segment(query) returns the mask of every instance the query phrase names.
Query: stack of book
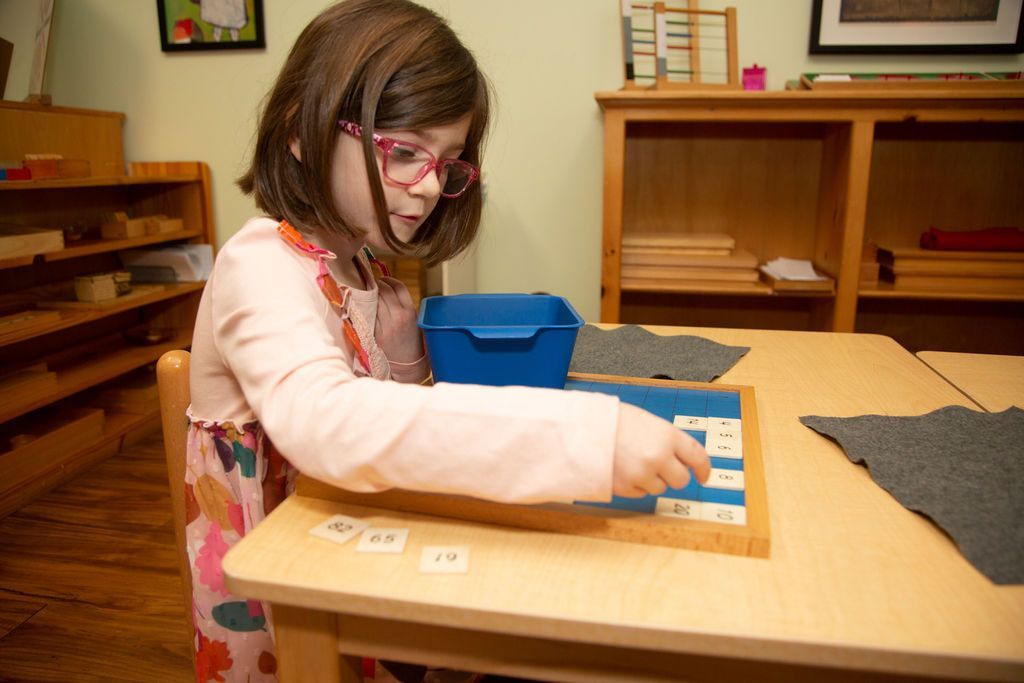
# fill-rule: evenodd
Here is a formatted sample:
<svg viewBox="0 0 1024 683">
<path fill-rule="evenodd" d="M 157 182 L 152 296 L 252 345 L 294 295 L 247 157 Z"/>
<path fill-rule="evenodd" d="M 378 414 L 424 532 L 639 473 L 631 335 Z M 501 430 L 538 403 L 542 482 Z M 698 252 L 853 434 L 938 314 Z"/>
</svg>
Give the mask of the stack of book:
<svg viewBox="0 0 1024 683">
<path fill-rule="evenodd" d="M 879 247 L 880 280 L 891 283 L 894 289 L 907 290 L 934 290 L 1013 294 L 1024 294 L 1024 252 L 1000 251 L 952 251 L 909 248 L 903 249 L 888 249 Z"/>
<path fill-rule="evenodd" d="M 665 291 L 678 290 L 698 290 L 704 287 L 734 290 L 758 289 L 758 260 L 753 254 L 735 248 L 735 240 L 725 233 L 625 233 L 622 239 L 621 287 L 625 290 Z"/>
</svg>

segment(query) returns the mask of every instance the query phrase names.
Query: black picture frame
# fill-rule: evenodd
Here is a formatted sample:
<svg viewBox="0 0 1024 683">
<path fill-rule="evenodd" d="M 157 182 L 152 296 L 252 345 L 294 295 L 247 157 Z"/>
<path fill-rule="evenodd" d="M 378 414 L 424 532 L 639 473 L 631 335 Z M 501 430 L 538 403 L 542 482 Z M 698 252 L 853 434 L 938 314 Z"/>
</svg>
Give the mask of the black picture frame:
<svg viewBox="0 0 1024 683">
<path fill-rule="evenodd" d="M 904 42 L 860 44 L 830 43 L 822 41 L 824 15 L 823 4 L 826 0 L 813 0 L 809 49 L 809 53 L 822 55 L 837 54 L 928 54 L 932 55 L 947 54 L 1018 54 L 1024 52 L 1024 8 L 1019 12 L 1014 42 L 972 43 L 924 43 Z M 900 31 L 905 36 L 920 28 L 920 22 L 907 23 Z M 977 25 L 972 22 L 947 22 L 943 22 L 944 27 L 956 28 L 958 23 Z M 1020 6 L 1024 0 L 999 0 L 1010 4 Z M 896 24 L 901 22 L 890 22 Z"/>
<path fill-rule="evenodd" d="M 231 40 L 231 28 L 220 27 L 221 40 L 212 40 L 217 27 L 197 17 L 192 16 L 201 10 L 201 0 L 156 0 L 158 24 L 162 52 L 180 52 L 261 49 L 265 48 L 265 35 L 262 0 L 238 0 L 246 7 L 246 25 L 239 29 L 241 35 L 251 34 L 251 37 L 235 40 Z M 186 43 L 175 40 L 175 31 L 180 28 L 175 24 L 182 21 L 191 21 L 192 36 L 199 32 L 203 40 L 190 40 Z M 175 15 L 168 14 L 175 11 L 184 13 Z"/>
</svg>

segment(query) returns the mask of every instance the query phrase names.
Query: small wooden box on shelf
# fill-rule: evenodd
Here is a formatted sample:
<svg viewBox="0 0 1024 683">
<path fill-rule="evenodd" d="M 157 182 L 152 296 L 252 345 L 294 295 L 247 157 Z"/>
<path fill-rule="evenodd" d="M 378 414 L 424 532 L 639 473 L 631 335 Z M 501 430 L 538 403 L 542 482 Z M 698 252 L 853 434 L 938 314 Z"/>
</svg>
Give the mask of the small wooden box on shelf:
<svg viewBox="0 0 1024 683">
<path fill-rule="evenodd" d="M 868 332 L 889 335 L 911 350 L 922 349 L 1024 354 L 1024 295 L 956 286 L 921 291 L 900 290 L 877 280 L 878 267 L 861 261 L 866 243 L 901 249 L 917 247 L 920 234 L 930 227 L 1024 226 L 1024 96 L 1018 91 L 953 89 L 917 92 L 896 89 L 884 92 L 807 91 L 745 92 L 620 90 L 594 94 L 604 114 L 604 183 L 601 318 L 603 322 Z M 629 260 L 624 246 L 632 235 L 726 232 L 761 264 L 780 257 L 811 261 L 817 271 L 834 279 L 835 291 L 775 291 L 767 285 L 745 288 L 712 279 L 679 283 L 660 277 L 640 282 L 629 276 Z"/>
<path fill-rule="evenodd" d="M 1 235 L 36 234 L 23 228 L 41 228 L 66 239 L 32 244 L 0 253 L 0 443 L 0 517 L 8 513 L 135 440 L 160 428 L 158 405 L 152 398 L 156 380 L 151 367 L 166 350 L 189 347 L 203 282 L 134 285 L 132 293 L 96 302 L 80 301 L 74 295 L 74 278 L 123 270 L 117 252 L 137 247 L 170 244 L 212 244 L 214 234 L 209 169 L 201 162 L 132 163 L 126 174 L 122 140 L 123 113 L 1 102 L 0 111 L 0 160 L 20 159 L 41 151 L 88 162 L 91 176 L 0 182 L 0 225 L 15 226 Z M 115 215 L 147 218 L 138 235 L 103 238 L 100 227 Z"/>
</svg>

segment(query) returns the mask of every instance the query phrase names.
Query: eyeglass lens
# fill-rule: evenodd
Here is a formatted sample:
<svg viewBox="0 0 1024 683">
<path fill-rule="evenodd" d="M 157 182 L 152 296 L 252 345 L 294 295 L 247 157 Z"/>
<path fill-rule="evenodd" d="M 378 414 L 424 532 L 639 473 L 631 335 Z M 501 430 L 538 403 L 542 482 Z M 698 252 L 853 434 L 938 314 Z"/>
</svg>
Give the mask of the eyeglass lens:
<svg viewBox="0 0 1024 683">
<path fill-rule="evenodd" d="M 386 159 L 385 170 L 387 176 L 396 182 L 408 184 L 415 183 L 425 175 L 426 168 L 435 160 L 427 151 L 415 145 L 396 141 L 390 149 Z M 450 195 L 461 193 L 472 179 L 472 169 L 467 163 L 456 160 L 442 160 L 439 164 L 439 179 L 443 194 Z"/>
</svg>

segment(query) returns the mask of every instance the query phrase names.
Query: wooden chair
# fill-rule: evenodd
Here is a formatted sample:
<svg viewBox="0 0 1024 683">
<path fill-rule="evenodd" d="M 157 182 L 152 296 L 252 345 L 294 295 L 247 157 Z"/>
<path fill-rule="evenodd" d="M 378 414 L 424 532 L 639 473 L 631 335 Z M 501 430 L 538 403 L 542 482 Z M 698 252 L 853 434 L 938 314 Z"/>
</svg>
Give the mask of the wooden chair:
<svg viewBox="0 0 1024 683">
<path fill-rule="evenodd" d="M 192 614 L 192 582 L 185 542 L 185 492 L 184 481 L 187 429 L 186 410 L 190 403 L 189 373 L 190 353 L 184 350 L 173 350 L 163 354 L 157 364 L 157 376 L 164 443 L 174 524 L 187 625 L 189 634 L 194 633 Z"/>
</svg>

